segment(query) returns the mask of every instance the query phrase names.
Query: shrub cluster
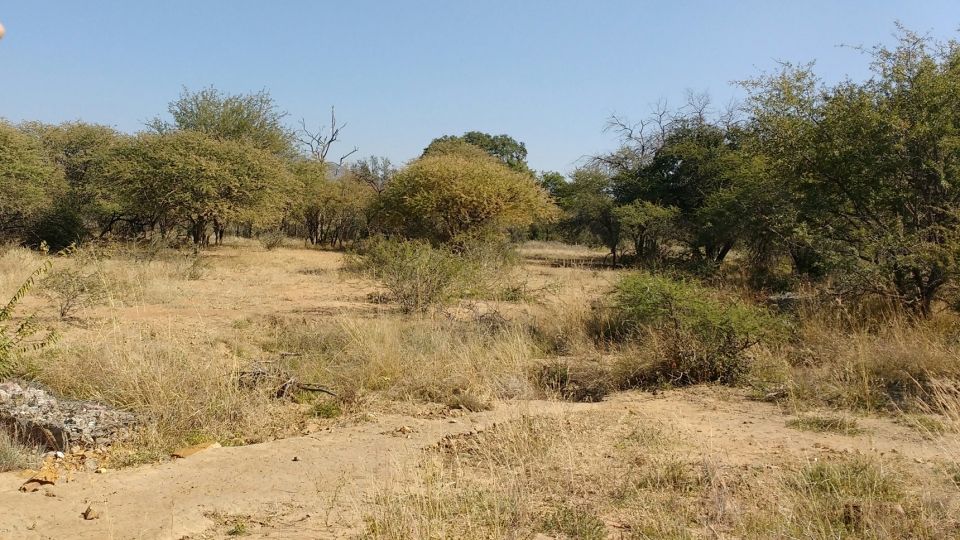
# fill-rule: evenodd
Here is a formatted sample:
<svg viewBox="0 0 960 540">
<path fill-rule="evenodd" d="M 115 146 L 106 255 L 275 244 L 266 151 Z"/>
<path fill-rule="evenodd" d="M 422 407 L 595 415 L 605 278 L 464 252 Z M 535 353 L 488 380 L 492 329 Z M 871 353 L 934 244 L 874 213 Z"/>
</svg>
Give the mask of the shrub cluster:
<svg viewBox="0 0 960 540">
<path fill-rule="evenodd" d="M 389 293 L 389 299 L 399 304 L 403 312 L 422 312 L 456 298 L 501 298 L 510 295 L 515 287 L 502 283 L 518 260 L 512 245 L 501 238 L 481 235 L 459 237 L 458 243 L 434 245 L 425 240 L 375 238 L 363 243 L 348 259 L 346 269 L 350 271 L 380 281 Z"/>
<path fill-rule="evenodd" d="M 462 258 L 449 250 L 435 248 L 428 242 L 421 240 L 397 240 L 376 239 L 365 244 L 360 253 L 349 260 L 347 269 L 380 281 L 389 292 L 390 299 L 398 303 L 404 312 L 422 312 L 453 297 L 463 282 L 466 263 Z"/>
<path fill-rule="evenodd" d="M 722 296 L 690 281 L 676 280 L 667 277 L 645 274 L 632 274 L 622 279 L 616 287 L 613 297 L 612 314 L 605 330 L 611 338 L 623 340 L 649 340 L 658 354 L 645 368 L 636 373 L 633 383 L 642 385 L 666 383 L 678 385 L 706 382 L 735 383 L 749 370 L 748 350 L 759 343 L 776 338 L 782 330 L 782 323 L 764 309 L 753 306 L 738 298 Z"/>
</svg>

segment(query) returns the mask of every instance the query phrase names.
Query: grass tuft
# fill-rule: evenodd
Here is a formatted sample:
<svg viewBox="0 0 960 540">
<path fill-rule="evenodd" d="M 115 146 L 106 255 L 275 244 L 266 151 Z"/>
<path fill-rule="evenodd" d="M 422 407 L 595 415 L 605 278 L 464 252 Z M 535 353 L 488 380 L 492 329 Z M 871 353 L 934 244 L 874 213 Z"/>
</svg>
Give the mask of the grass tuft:
<svg viewBox="0 0 960 540">
<path fill-rule="evenodd" d="M 806 415 L 790 420 L 785 424 L 789 427 L 800 430 L 818 432 L 837 433 L 847 435 L 857 435 L 865 432 L 865 430 L 859 426 L 856 419 L 836 416 L 818 415 Z"/>
</svg>

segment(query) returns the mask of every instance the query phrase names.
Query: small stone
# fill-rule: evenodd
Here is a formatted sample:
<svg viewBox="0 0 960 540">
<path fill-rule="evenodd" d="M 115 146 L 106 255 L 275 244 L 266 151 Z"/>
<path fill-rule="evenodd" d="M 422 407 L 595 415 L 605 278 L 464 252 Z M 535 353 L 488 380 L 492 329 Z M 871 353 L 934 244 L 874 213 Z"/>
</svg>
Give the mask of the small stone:
<svg viewBox="0 0 960 540">
<path fill-rule="evenodd" d="M 93 520 L 98 519 L 102 516 L 103 512 L 102 508 L 97 505 L 90 504 L 87 508 L 82 514 L 82 517 L 86 520 Z"/>
<path fill-rule="evenodd" d="M 99 469 L 99 464 L 98 460 L 90 458 L 84 459 L 84 468 L 88 471 L 93 472 Z"/>
<path fill-rule="evenodd" d="M 101 468 L 97 468 L 95 471 L 96 474 L 103 474 L 107 472 L 109 470 L 103 467 L 99 467 Z"/>
<path fill-rule="evenodd" d="M 25 483 L 19 488 L 21 492 L 30 493 L 34 492 L 39 491 L 43 484 L 43 483 L 37 481 L 32 480 Z"/>
<path fill-rule="evenodd" d="M 292 460 L 292 461 L 297 462 L 301 461 L 299 457 L 300 456 L 294 456 Z"/>
</svg>

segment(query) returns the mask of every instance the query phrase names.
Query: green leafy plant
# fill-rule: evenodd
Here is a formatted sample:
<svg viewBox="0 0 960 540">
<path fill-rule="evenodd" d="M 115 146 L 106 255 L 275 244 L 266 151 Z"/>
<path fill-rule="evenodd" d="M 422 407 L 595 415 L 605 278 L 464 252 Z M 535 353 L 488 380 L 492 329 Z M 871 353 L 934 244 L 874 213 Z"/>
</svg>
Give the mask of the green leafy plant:
<svg viewBox="0 0 960 540">
<path fill-rule="evenodd" d="M 788 421 L 786 425 L 794 429 L 817 432 L 830 432 L 848 435 L 855 435 L 863 433 L 865 430 L 859 426 L 855 419 L 836 416 L 814 415 L 805 415 Z"/>
<path fill-rule="evenodd" d="M 51 265 L 49 260 L 32 273 L 19 288 L 8 302 L 0 311 L 0 379 L 10 377 L 15 370 L 16 362 L 22 353 L 32 350 L 38 350 L 54 343 L 58 337 L 51 331 L 36 339 L 30 339 L 42 332 L 36 324 L 35 317 L 31 315 L 18 322 L 13 321 L 13 315 L 18 305 L 34 286 L 37 280 L 49 271 Z"/>
<path fill-rule="evenodd" d="M 766 310 L 750 305 L 739 298 L 722 296 L 693 282 L 646 274 L 633 274 L 622 279 L 616 288 L 613 301 L 613 315 L 606 331 L 614 338 L 628 340 L 651 335 L 662 350 L 647 368 L 637 373 L 635 383 L 694 384 L 704 382 L 735 383 L 748 371 L 749 363 L 745 352 L 755 345 L 778 336 L 783 331 L 783 324 Z"/>
</svg>

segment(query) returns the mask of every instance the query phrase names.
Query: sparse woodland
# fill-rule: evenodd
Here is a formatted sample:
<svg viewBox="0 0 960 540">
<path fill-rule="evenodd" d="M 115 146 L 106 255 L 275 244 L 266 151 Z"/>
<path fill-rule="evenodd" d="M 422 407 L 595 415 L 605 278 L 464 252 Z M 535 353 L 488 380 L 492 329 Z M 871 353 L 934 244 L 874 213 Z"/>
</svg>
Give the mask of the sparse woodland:
<svg viewBox="0 0 960 540">
<path fill-rule="evenodd" d="M 802 441 L 903 440 L 926 456 L 922 462 L 868 451 L 868 443 L 835 454 L 706 452 L 700 434 L 710 418 L 683 432 L 669 418 L 597 408 L 527 416 L 426 451 L 413 475 L 383 489 L 365 509 L 363 535 L 374 538 L 673 538 L 943 538 L 960 536 L 960 341 L 960 44 L 936 43 L 901 28 L 898 43 L 865 51 L 872 77 L 827 84 L 812 65 L 786 64 L 741 83 L 745 100 L 721 112 L 702 95 L 677 108 L 655 106 L 647 118 L 610 118 L 609 129 L 619 148 L 587 159 L 570 174 L 529 169 L 525 145 L 509 136 L 473 132 L 438 137 L 408 164 L 377 157 L 359 160 L 337 115 L 314 132 L 305 121 L 297 129 L 267 91 L 235 96 L 211 88 L 184 92 L 141 132 L 129 135 L 95 123 L 0 123 L 0 292 L 12 300 L 0 312 L 0 375 L 43 385 L 60 395 L 103 402 L 136 413 L 144 421 L 133 439 L 111 450 L 112 468 L 161 461 L 177 447 L 207 441 L 239 446 L 367 422 L 373 415 L 478 415 L 517 401 L 634 406 L 632 399 L 711 400 L 737 429 L 751 430 L 725 407 L 755 407 Z M 325 393 L 243 384 L 240 375 L 262 365 L 330 391 Z M 37 461 L 36 453 L 0 433 L 0 469 L 17 469 Z"/>
</svg>

